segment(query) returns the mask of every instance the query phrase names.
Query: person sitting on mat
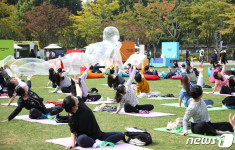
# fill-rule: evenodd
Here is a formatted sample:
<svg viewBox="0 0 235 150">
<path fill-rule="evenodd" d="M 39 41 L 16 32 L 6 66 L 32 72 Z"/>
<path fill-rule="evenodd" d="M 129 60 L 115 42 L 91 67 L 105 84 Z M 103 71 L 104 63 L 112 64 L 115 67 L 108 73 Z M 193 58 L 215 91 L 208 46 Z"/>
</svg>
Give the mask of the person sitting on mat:
<svg viewBox="0 0 235 150">
<path fill-rule="evenodd" d="M 93 74 L 94 73 L 101 73 L 103 72 L 98 69 L 101 68 L 105 68 L 105 66 L 100 66 L 100 64 L 98 63 L 93 66 L 91 66 L 92 70 L 91 68 Z"/>
<path fill-rule="evenodd" d="M 179 107 L 181 107 L 182 100 L 183 102 L 185 107 L 189 107 L 188 106 L 190 102 L 191 96 L 190 89 L 195 85 L 191 85 L 190 82 L 190 80 L 188 76 L 187 75 L 183 75 L 181 79 L 181 82 L 182 88 L 178 96 L 179 96 Z M 197 80 L 197 85 L 202 86 L 203 84 L 203 66 L 201 65 L 199 65 L 197 69 L 198 69 L 199 73 L 198 82 Z M 205 100 L 205 101 L 209 108 L 210 107 L 211 107 L 212 104 L 213 106 L 213 101 L 211 100 Z"/>
<path fill-rule="evenodd" d="M 61 106 L 57 106 L 50 108 L 46 108 L 44 104 L 43 103 L 43 98 L 39 97 L 36 93 L 30 90 L 28 90 L 26 86 L 20 86 L 20 85 L 16 87 L 16 92 L 18 96 L 20 96 L 17 103 L 18 105 L 16 109 L 12 112 L 6 121 L 10 121 L 11 120 L 20 113 L 23 108 L 25 108 L 28 110 L 30 110 L 29 118 L 34 119 L 44 119 L 48 117 L 49 114 L 51 116 L 56 115 L 63 111 L 62 107 Z"/>
<path fill-rule="evenodd" d="M 82 91 L 82 99 L 85 101 L 89 100 L 94 101 L 96 101 L 100 99 L 101 97 L 101 95 L 97 94 L 96 95 L 92 95 L 88 94 L 87 86 L 85 82 L 86 79 L 88 74 L 89 69 L 91 65 L 89 65 L 82 75 L 79 78 L 76 74 L 73 78 L 74 80 L 75 78 L 78 82 Z M 71 79 L 72 84 L 71 88 L 72 90 L 72 94 L 75 95 L 76 95 L 75 84 Z"/>
<path fill-rule="evenodd" d="M 203 92 L 202 87 L 198 85 L 195 85 L 190 91 L 192 98 L 192 99 L 187 109 L 186 110 L 183 120 L 183 133 L 180 135 L 187 135 L 188 133 L 188 122 L 190 118 L 192 118 L 191 123 L 191 132 L 195 134 L 210 135 L 214 136 L 218 134 L 224 134 L 230 132 L 234 132 L 235 126 L 235 115 L 232 120 L 231 117 L 231 113 L 230 116 L 230 123 L 228 122 L 211 123 L 210 120 L 210 118 L 207 107 L 203 99 L 202 100 Z"/>
<path fill-rule="evenodd" d="M 75 78 L 71 79 L 75 82 L 77 97 L 73 96 L 67 96 L 63 101 L 62 107 L 64 108 L 66 112 L 68 112 L 70 117 L 69 121 L 69 125 L 71 133 L 71 145 L 67 146 L 67 149 L 70 149 L 76 147 L 74 146 L 79 146 L 84 148 L 89 147 L 98 148 L 103 141 L 108 142 L 116 143 L 122 140 L 123 136 L 124 136 L 122 132 L 102 132 L 99 126 L 93 113 L 90 108 L 86 106 L 86 105 L 82 99 L 82 89 L 80 88 L 78 80 Z"/>
<path fill-rule="evenodd" d="M 160 94 L 160 92 L 150 92 L 150 87 L 148 81 L 145 79 L 144 74 L 145 69 L 144 71 L 143 61 L 142 63 L 142 68 L 141 73 L 136 73 L 135 78 L 136 83 L 137 81 L 136 90 L 136 97 L 140 92 L 140 97 L 147 97 L 155 95 L 153 96 L 159 96 Z"/>
<path fill-rule="evenodd" d="M 135 61 L 133 65 L 133 70 L 131 75 L 128 81 L 124 84 L 123 85 L 121 84 L 118 86 L 117 91 L 115 97 L 116 102 L 120 103 L 119 104 L 119 106 L 116 112 L 114 113 L 118 113 L 120 112 L 123 105 L 124 105 L 124 108 L 125 112 L 129 113 L 136 112 L 134 113 L 139 113 L 139 110 L 145 110 L 149 111 L 153 109 L 154 107 L 154 106 L 150 104 L 144 105 L 138 105 L 139 102 L 137 98 L 135 93 L 132 88 L 131 85 L 135 77 L 136 73 L 136 69 L 137 61 Z"/>
<path fill-rule="evenodd" d="M 69 72 L 70 72 L 70 68 L 65 72 L 63 72 L 62 68 L 59 68 L 56 74 L 55 75 L 55 82 L 57 86 L 55 90 L 54 89 L 53 93 L 57 93 L 57 92 L 60 88 L 62 92 L 65 93 L 70 93 L 71 91 L 71 80 L 68 76 Z"/>
<path fill-rule="evenodd" d="M 190 84 L 192 85 L 196 85 L 197 83 L 197 77 L 193 70 L 193 68 L 189 66 L 189 68 L 188 66 L 186 70 L 187 74 L 187 75 L 190 80 Z"/>
<path fill-rule="evenodd" d="M 10 98 L 10 99 L 7 106 L 9 106 L 14 100 L 16 96 L 16 88 L 19 86 L 25 86 L 27 91 L 31 88 L 31 81 L 32 75 L 28 76 L 27 79 L 27 84 L 20 79 L 19 78 L 15 71 L 7 65 L 5 65 L 5 68 L 9 69 L 12 73 L 15 78 L 11 78 L 7 83 L 7 91 L 8 95 Z"/>
<path fill-rule="evenodd" d="M 107 83 L 110 88 L 112 88 L 113 86 L 114 90 L 116 90 L 119 84 L 124 84 L 126 82 L 124 78 L 118 74 L 118 66 L 115 66 L 114 68 L 114 72 L 113 69 L 111 72 L 110 70 L 110 75 L 108 77 Z"/>
<path fill-rule="evenodd" d="M 213 92 L 210 94 L 214 94 L 214 93 L 219 86 L 220 95 L 221 94 L 231 94 L 231 90 L 229 90 L 229 80 L 224 76 L 225 70 L 225 64 L 222 64 L 222 71 L 220 72 L 214 72 L 213 77 L 214 75 L 215 80 L 215 84 Z"/>
</svg>

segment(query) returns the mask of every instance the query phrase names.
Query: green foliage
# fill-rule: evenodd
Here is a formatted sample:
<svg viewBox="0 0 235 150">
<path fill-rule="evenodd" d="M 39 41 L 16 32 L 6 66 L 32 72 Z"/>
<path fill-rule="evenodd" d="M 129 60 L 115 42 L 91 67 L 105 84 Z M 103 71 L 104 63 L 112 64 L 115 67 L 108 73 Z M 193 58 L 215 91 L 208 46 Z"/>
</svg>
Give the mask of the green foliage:
<svg viewBox="0 0 235 150">
<path fill-rule="evenodd" d="M 78 16 L 73 15 L 72 14 L 71 19 L 74 23 L 73 26 L 75 29 L 75 34 L 76 36 L 80 36 L 85 39 L 86 44 L 88 44 L 99 41 L 101 40 L 103 31 L 105 27 L 109 24 L 109 21 L 112 21 L 114 16 L 113 17 L 113 12 L 119 8 L 118 1 L 114 1 L 111 3 L 107 4 L 106 1 L 107 0 L 97 0 L 97 2 L 95 3 L 91 2 L 89 7 L 83 7 L 83 11 L 78 11 Z"/>
<path fill-rule="evenodd" d="M 10 39 L 15 40 L 24 39 L 24 37 L 22 33 L 21 32 L 21 28 L 22 27 L 18 26 L 18 19 L 16 15 L 16 8 L 12 5 L 10 5 L 6 4 L 6 0 L 2 0 L 4 1 L 0 1 L 0 39 Z"/>
<path fill-rule="evenodd" d="M 56 43 L 58 40 L 58 38 L 60 31 L 70 25 L 70 21 L 69 18 L 70 12 L 65 8 L 58 8 L 53 5 L 50 5 L 45 2 L 41 5 L 36 7 L 34 7 L 34 10 L 25 12 L 24 14 L 24 18 L 28 21 L 23 23 L 30 32 L 32 37 L 40 41 L 40 45 L 43 47 L 47 46 L 50 43 Z"/>
</svg>

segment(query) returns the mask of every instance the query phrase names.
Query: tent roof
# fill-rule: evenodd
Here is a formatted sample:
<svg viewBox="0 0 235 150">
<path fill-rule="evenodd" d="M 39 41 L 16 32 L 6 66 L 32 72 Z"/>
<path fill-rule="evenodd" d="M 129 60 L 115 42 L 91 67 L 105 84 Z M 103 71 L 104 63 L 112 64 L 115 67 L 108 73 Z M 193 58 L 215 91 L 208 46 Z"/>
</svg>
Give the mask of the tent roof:
<svg viewBox="0 0 235 150">
<path fill-rule="evenodd" d="M 59 49 L 63 48 L 55 44 L 51 44 L 46 47 L 43 48 L 45 49 Z"/>
</svg>

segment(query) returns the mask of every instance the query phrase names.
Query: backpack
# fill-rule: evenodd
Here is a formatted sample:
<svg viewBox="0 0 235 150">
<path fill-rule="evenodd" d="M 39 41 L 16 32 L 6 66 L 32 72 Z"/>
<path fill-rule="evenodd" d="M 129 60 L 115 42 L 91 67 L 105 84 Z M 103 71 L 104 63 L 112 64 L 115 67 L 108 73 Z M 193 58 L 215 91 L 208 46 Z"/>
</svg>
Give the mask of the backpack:
<svg viewBox="0 0 235 150">
<path fill-rule="evenodd" d="M 133 139 L 137 139 L 142 142 L 146 144 L 143 145 L 147 145 L 152 143 L 152 138 L 150 134 L 151 133 L 149 133 L 145 130 L 146 131 L 138 132 L 134 131 L 132 132 L 128 131 L 124 133 L 124 136 L 123 141 L 127 143 L 131 143 L 129 142 Z M 129 137 L 128 138 L 126 141 L 125 136 Z"/>
<path fill-rule="evenodd" d="M 235 97 L 233 96 L 229 96 L 227 97 L 222 101 L 223 105 L 225 105 L 227 108 L 231 109 L 235 109 Z"/>
</svg>

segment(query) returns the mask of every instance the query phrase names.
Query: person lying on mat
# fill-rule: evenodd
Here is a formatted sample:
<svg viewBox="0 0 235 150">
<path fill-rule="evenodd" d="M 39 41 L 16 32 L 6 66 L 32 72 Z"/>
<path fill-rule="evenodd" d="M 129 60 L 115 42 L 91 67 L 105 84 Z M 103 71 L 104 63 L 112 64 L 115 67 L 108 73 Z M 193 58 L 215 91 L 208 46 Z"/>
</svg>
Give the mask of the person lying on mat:
<svg viewBox="0 0 235 150">
<path fill-rule="evenodd" d="M 154 106 L 150 104 L 144 105 L 138 105 L 139 102 L 134 91 L 132 89 L 131 85 L 135 77 L 136 73 L 136 69 L 137 61 L 135 61 L 133 65 L 133 70 L 131 75 L 128 81 L 122 85 L 122 84 L 119 85 L 117 89 L 117 91 L 115 97 L 116 102 L 120 103 L 119 104 L 119 106 L 116 112 L 114 113 L 119 113 L 123 105 L 124 105 L 124 108 L 125 112 L 129 113 L 136 112 L 134 113 L 139 113 L 139 110 L 145 110 L 149 111 L 153 109 L 154 107 Z"/>
<path fill-rule="evenodd" d="M 214 75 L 215 80 L 215 84 L 213 92 L 210 94 L 214 94 L 214 93 L 219 86 L 220 95 L 221 94 L 231 94 L 231 90 L 229 90 L 229 80 L 224 76 L 225 70 L 225 64 L 222 64 L 222 71 L 220 72 L 214 72 L 213 77 Z"/>
<path fill-rule="evenodd" d="M 116 90 L 119 84 L 124 84 L 126 82 L 124 78 L 118 74 L 118 66 L 116 66 L 113 68 L 115 69 L 110 71 L 110 75 L 108 77 L 107 83 L 110 88 L 112 88 L 113 86 L 114 90 Z"/>
<path fill-rule="evenodd" d="M 190 84 L 190 80 L 188 76 L 187 75 L 183 75 L 181 79 L 181 82 L 182 88 L 178 96 L 179 96 L 179 107 L 181 107 L 182 100 L 183 102 L 185 107 L 189 107 L 188 106 L 190 102 L 191 96 L 190 89 L 191 89 L 193 85 Z M 197 69 L 199 71 L 199 75 L 198 79 L 197 84 L 198 85 L 202 87 L 203 83 L 203 66 L 201 65 L 199 65 Z M 209 106 L 213 105 L 213 101 L 211 100 L 204 100 L 207 105 Z"/>
<path fill-rule="evenodd" d="M 62 68 L 59 68 L 56 74 L 55 75 L 55 82 L 57 86 L 55 90 L 54 89 L 53 93 L 57 93 L 57 92 L 60 88 L 62 92 L 65 93 L 70 93 L 71 91 L 71 80 L 68 76 L 69 72 L 70 72 L 70 68 L 65 72 L 63 72 Z"/>
<path fill-rule="evenodd" d="M 80 77 L 79 77 L 76 75 L 73 76 L 73 79 L 77 79 L 76 80 L 79 84 L 82 91 L 82 99 L 85 101 L 90 100 L 92 101 L 96 101 L 100 99 L 101 97 L 101 95 L 97 94 L 96 95 L 92 95 L 88 94 L 87 86 L 85 82 L 86 79 L 88 74 L 89 69 L 91 65 L 91 63 Z M 71 91 L 73 95 L 77 95 L 76 94 L 75 84 L 73 80 L 71 80 Z"/>
<path fill-rule="evenodd" d="M 27 84 L 20 79 L 19 78 L 15 71 L 7 65 L 5 65 L 5 68 L 9 69 L 12 73 L 15 78 L 11 78 L 7 83 L 7 89 L 8 95 L 10 98 L 10 99 L 7 106 L 9 106 L 14 100 L 16 96 L 16 88 L 19 86 L 25 86 L 27 91 L 31 88 L 31 81 L 32 75 L 28 76 L 27 79 Z"/>
<path fill-rule="evenodd" d="M 67 96 L 63 101 L 62 107 L 64 108 L 66 112 L 68 112 L 70 117 L 69 120 L 69 125 L 71 133 L 71 145 L 67 146 L 67 149 L 74 148 L 75 146 L 86 147 L 91 147 L 96 148 L 100 146 L 100 145 L 103 141 L 115 143 L 121 140 L 122 140 L 123 136 L 124 136 L 122 132 L 102 132 L 99 126 L 93 113 L 90 108 L 86 106 L 86 105 L 82 99 L 82 90 L 79 85 L 79 83 L 77 79 L 73 78 L 74 83 L 75 82 L 77 97 L 73 96 Z"/>
<path fill-rule="evenodd" d="M 18 96 L 20 96 L 17 103 L 18 105 L 16 109 L 12 112 L 6 121 L 10 121 L 11 120 L 20 113 L 23 108 L 25 108 L 28 110 L 30 110 L 29 118 L 34 119 L 46 119 L 49 114 L 51 116 L 56 115 L 63 111 L 62 107 L 61 106 L 57 106 L 50 108 L 46 108 L 44 104 L 43 103 L 43 98 L 39 97 L 36 93 L 30 90 L 29 89 L 28 91 L 26 86 L 17 86 L 16 88 L 16 92 Z"/>
<path fill-rule="evenodd" d="M 192 99 L 187 109 L 186 110 L 183 120 L 183 133 L 180 135 L 187 135 L 188 133 L 188 122 L 190 118 L 192 118 L 191 123 L 191 129 L 192 133 L 196 134 L 200 134 L 204 135 L 205 134 L 214 136 L 218 134 L 224 134 L 230 132 L 234 132 L 234 127 L 235 124 L 231 124 L 228 122 L 211 123 L 210 120 L 210 118 L 207 107 L 203 99 L 202 100 L 203 92 L 202 87 L 198 85 L 193 86 L 190 91 Z M 234 121 L 234 119 L 230 121 Z"/>
<path fill-rule="evenodd" d="M 150 87 L 148 82 L 145 78 L 144 75 L 145 69 L 144 71 L 143 61 L 142 64 L 142 68 L 141 73 L 136 73 L 135 78 L 136 83 L 137 81 L 136 90 L 136 97 L 140 92 L 140 96 L 143 97 L 148 97 L 152 95 L 159 96 L 160 94 L 160 92 L 150 92 Z"/>
</svg>

